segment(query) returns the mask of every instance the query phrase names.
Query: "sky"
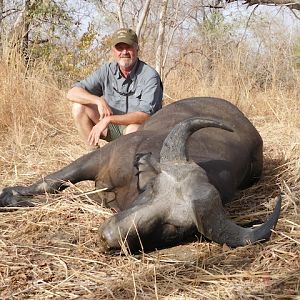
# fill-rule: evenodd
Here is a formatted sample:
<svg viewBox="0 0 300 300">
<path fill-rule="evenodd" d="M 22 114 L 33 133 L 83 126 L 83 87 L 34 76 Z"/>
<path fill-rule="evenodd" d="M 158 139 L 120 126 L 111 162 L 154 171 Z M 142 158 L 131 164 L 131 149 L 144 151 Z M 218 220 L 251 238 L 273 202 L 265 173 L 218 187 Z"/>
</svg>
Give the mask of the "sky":
<svg viewBox="0 0 300 300">
<path fill-rule="evenodd" d="M 293 34 L 300 34 L 300 12 L 293 12 L 289 9 L 284 7 L 272 6 L 261 5 L 255 8 L 255 6 L 247 7 L 247 5 L 243 5 L 239 2 L 234 2 L 228 6 L 224 13 L 227 18 L 233 18 L 239 14 L 246 17 L 250 17 L 252 13 L 263 18 L 266 18 L 270 23 L 271 27 L 279 24 L 283 24 L 287 31 Z M 294 15 L 298 14 L 298 18 Z"/>
<path fill-rule="evenodd" d="M 223 14 L 227 20 L 233 20 L 237 18 L 245 17 L 248 18 L 254 14 L 255 16 L 265 20 L 264 22 L 266 30 L 270 30 L 270 34 L 276 32 L 276 28 L 284 26 L 287 33 L 291 35 L 291 39 L 298 35 L 300 37 L 300 12 L 296 12 L 299 16 L 298 20 L 289 8 L 261 5 L 255 8 L 255 6 L 247 7 L 247 5 L 242 5 L 241 0 L 227 5 L 226 8 L 223 12 Z M 80 31 L 84 33 L 87 29 L 90 22 L 95 23 L 102 35 L 110 34 L 112 29 L 102 26 L 100 17 L 95 6 L 86 1 L 78 0 L 68 0 L 70 5 L 76 8 L 77 17 L 80 24 Z"/>
</svg>

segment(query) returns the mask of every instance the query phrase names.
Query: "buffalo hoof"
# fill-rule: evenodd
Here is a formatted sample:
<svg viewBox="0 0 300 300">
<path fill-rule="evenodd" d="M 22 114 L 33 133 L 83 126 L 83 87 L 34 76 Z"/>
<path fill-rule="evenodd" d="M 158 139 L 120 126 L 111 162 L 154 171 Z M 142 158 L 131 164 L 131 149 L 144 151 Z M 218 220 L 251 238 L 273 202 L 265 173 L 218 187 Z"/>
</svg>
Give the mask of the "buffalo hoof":
<svg viewBox="0 0 300 300">
<path fill-rule="evenodd" d="M 26 198 L 18 193 L 15 188 L 5 188 L 2 190 L 0 190 L 0 207 L 32 207 L 34 206 L 30 201 L 29 203 L 28 198 Z"/>
</svg>

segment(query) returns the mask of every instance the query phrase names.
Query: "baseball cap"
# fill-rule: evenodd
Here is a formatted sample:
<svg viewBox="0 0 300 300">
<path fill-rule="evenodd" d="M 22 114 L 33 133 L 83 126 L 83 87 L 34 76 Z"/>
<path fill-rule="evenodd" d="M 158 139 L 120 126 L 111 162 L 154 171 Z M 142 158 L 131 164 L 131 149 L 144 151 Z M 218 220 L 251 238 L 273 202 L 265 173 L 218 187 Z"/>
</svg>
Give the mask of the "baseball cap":
<svg viewBox="0 0 300 300">
<path fill-rule="evenodd" d="M 112 46 L 114 46 L 118 44 L 119 43 L 125 43 L 131 46 L 133 46 L 135 43 L 138 44 L 138 38 L 135 32 L 131 29 L 126 28 L 122 28 L 118 30 L 112 35 Z"/>
</svg>

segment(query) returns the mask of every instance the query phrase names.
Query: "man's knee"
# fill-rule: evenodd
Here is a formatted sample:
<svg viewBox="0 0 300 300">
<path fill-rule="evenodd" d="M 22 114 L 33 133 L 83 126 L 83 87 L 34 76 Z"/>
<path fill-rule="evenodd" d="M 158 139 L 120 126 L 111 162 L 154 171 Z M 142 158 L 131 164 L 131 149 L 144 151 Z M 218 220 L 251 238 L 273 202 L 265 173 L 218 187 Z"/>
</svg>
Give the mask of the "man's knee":
<svg viewBox="0 0 300 300">
<path fill-rule="evenodd" d="M 85 105 L 83 105 L 79 103 L 73 103 L 72 106 L 72 115 L 75 120 L 77 120 L 81 118 L 82 116 L 86 114 L 85 110 Z"/>
<path fill-rule="evenodd" d="M 97 105 L 91 104 L 87 104 L 73 103 L 72 106 L 72 113 L 74 120 L 79 121 L 86 120 L 84 121 L 89 120 L 95 124 L 99 122 L 99 113 L 97 107 Z"/>
<path fill-rule="evenodd" d="M 123 133 L 124 135 L 137 131 L 140 126 L 139 124 L 131 124 L 127 126 L 123 131 Z"/>
</svg>

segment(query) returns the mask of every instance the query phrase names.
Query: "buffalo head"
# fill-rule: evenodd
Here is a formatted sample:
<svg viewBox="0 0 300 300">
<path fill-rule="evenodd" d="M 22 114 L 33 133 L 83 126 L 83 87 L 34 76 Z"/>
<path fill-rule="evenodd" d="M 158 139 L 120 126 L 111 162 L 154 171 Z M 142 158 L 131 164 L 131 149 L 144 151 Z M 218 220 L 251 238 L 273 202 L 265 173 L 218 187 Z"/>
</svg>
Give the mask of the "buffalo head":
<svg viewBox="0 0 300 300">
<path fill-rule="evenodd" d="M 235 247 L 268 239 L 279 218 L 281 202 L 279 197 L 274 211 L 268 221 L 256 228 L 245 228 L 238 225 L 226 217 L 219 192 L 214 185 L 210 183 L 206 171 L 194 162 L 188 159 L 186 151 L 186 143 L 188 138 L 194 131 L 207 127 L 214 127 L 233 132 L 230 128 L 219 122 L 201 118 L 192 118 L 179 123 L 169 134 L 165 140 L 161 149 L 159 162 L 149 153 L 139 154 L 137 163 L 139 180 L 138 184 L 141 192 L 138 197 L 129 208 L 114 215 L 103 224 L 100 229 L 101 240 L 106 248 L 113 249 L 120 248 L 122 242 L 126 243 L 131 250 L 142 249 L 154 249 L 180 243 L 190 237 L 200 233 L 205 237 L 217 243 Z"/>
</svg>

